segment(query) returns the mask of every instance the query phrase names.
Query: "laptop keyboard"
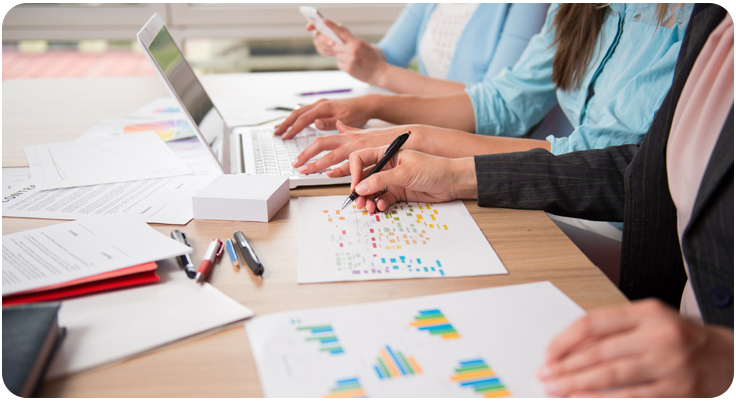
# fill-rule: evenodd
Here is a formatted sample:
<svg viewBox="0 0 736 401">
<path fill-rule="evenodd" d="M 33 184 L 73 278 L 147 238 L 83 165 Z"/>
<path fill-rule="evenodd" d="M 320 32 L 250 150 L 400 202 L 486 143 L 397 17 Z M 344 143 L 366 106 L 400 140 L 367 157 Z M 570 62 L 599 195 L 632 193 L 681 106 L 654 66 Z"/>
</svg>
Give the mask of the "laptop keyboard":
<svg viewBox="0 0 736 401">
<path fill-rule="evenodd" d="M 322 134 L 311 128 L 306 128 L 292 139 L 284 140 L 273 134 L 273 128 L 268 128 L 264 127 L 263 129 L 251 129 L 252 135 L 252 142 L 255 165 L 257 175 L 277 175 L 292 176 L 303 175 L 291 166 L 292 161 L 315 139 Z M 310 163 L 328 152 L 324 151 L 310 160 Z M 319 175 L 324 174 L 324 172 L 313 173 Z"/>
</svg>

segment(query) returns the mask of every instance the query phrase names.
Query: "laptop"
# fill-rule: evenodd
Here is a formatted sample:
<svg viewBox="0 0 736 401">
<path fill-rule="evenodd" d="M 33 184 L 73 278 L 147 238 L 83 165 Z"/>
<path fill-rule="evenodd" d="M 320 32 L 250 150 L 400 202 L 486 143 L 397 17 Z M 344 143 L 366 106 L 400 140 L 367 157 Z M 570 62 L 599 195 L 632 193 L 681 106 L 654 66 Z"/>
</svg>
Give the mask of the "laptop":
<svg viewBox="0 0 736 401">
<path fill-rule="evenodd" d="M 301 186 L 343 184 L 350 182 L 350 176 L 334 178 L 329 177 L 323 172 L 305 175 L 290 166 L 292 161 L 306 146 L 319 136 L 334 135 L 337 131 L 325 132 L 309 128 L 305 129 L 292 139 L 284 140 L 273 135 L 273 127 L 243 127 L 229 128 L 177 45 L 171 37 L 162 18 L 155 13 L 137 34 L 138 41 L 169 92 L 179 104 L 200 142 L 209 150 L 208 154 L 216 161 L 223 173 L 228 174 L 271 175 L 289 176 L 290 188 Z M 322 152 L 317 159 L 327 152 Z"/>
</svg>

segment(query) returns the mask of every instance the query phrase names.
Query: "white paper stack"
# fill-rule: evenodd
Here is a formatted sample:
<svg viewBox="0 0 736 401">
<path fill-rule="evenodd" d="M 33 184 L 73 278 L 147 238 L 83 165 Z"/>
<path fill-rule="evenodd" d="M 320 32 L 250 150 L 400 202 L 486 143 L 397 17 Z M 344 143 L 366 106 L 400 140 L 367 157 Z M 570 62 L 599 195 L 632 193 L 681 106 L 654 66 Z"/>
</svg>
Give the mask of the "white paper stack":
<svg viewBox="0 0 736 401">
<path fill-rule="evenodd" d="M 289 177 L 272 176 L 230 175 L 222 175 L 197 192 L 192 198 L 193 216 L 196 219 L 268 222 L 289 200 Z"/>
</svg>

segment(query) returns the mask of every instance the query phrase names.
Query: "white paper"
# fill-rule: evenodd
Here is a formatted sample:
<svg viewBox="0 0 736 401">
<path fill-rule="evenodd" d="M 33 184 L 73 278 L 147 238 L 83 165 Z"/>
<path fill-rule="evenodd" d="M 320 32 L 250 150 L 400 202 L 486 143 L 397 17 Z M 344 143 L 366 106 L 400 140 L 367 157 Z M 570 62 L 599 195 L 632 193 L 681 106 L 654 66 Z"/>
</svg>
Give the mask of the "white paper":
<svg viewBox="0 0 736 401">
<path fill-rule="evenodd" d="M 213 158 L 209 150 L 204 147 L 197 137 L 186 137 L 186 139 L 183 134 L 175 139 L 166 141 L 166 145 L 196 174 L 222 174 L 221 166 Z M 127 120 L 102 120 L 75 140 L 80 141 L 114 137 L 119 137 L 125 135 L 125 127 L 135 125 L 136 120 L 129 119 Z"/>
<path fill-rule="evenodd" d="M 171 260 L 159 262 L 157 271 L 162 278 L 159 283 L 76 298 L 64 301 L 59 312 L 59 325 L 66 327 L 67 331 L 50 365 L 46 379 L 51 379 L 82 371 L 122 359 L 131 357 L 166 344 L 253 316 L 253 312 L 225 295 L 208 283 L 200 284 L 194 282 Z"/>
<path fill-rule="evenodd" d="M 387 279 L 467 276 L 497 274 L 506 274 L 507 270 L 461 201 L 433 204 L 400 202 L 385 212 L 370 216 L 366 211 L 358 210 L 354 204 L 342 211 L 338 210 L 346 198 L 341 196 L 325 197 L 299 197 L 299 232 L 298 283 Z"/>
<path fill-rule="evenodd" d="M 132 217 L 148 223 L 175 224 L 187 224 L 192 218 L 192 196 L 219 175 L 215 174 L 198 174 L 172 177 L 166 178 L 41 191 L 34 184 L 32 180 L 27 180 L 10 188 L 3 187 L 2 216 L 13 217 L 73 220 L 89 216 L 96 216 L 120 214 Z M 20 178 L 24 175 L 19 171 L 16 176 Z M 7 169 L 3 169 L 4 177 Z"/>
<path fill-rule="evenodd" d="M 144 223 L 126 216 L 109 216 L 89 217 L 75 221 L 9 234 L 2 237 L 3 258 L 2 269 L 2 292 L 3 296 L 36 288 L 48 286 L 140 264 L 185 254 L 191 252 L 191 248 L 160 233 Z"/>
<path fill-rule="evenodd" d="M 462 362 L 482 360 L 494 374 L 479 378 L 488 379 L 495 377 L 510 395 L 516 397 L 545 397 L 543 387 L 536 377 L 536 371 L 544 364 L 544 353 L 551 340 L 566 327 L 584 315 L 584 311 L 548 281 L 348 306 L 288 312 L 257 317 L 245 324 L 264 395 L 268 397 L 319 397 L 341 395 L 337 381 L 356 379 L 365 397 L 476 397 L 484 395 L 472 385 L 460 385 L 464 380 L 451 380 Z M 449 333 L 447 338 L 414 325 L 421 312 L 437 310 L 447 322 L 426 325 L 450 325 L 455 334 Z M 378 359 L 388 346 L 397 358 L 414 359 L 408 364 L 419 368 L 416 372 L 399 371 L 404 364 L 390 360 L 399 375 L 381 378 Z M 314 332 L 306 327 L 329 326 L 330 330 Z M 339 346 L 339 352 L 326 351 Z"/>
<path fill-rule="evenodd" d="M 297 102 L 289 101 L 281 101 L 274 99 L 267 99 L 260 95 L 258 97 L 248 98 L 242 98 L 238 100 L 224 99 L 213 99 L 214 103 L 220 112 L 227 125 L 231 127 L 240 126 L 252 126 L 266 123 L 290 115 L 289 111 L 268 110 L 275 106 L 295 107 Z M 130 114 L 129 118 L 151 118 L 164 119 L 185 118 L 177 102 L 172 98 L 158 98 Z"/>
<path fill-rule="evenodd" d="M 151 131 L 117 137 L 92 140 L 30 146 L 24 148 L 34 182 L 39 189 L 51 189 L 159 178 L 193 173 L 183 161 Z"/>
</svg>

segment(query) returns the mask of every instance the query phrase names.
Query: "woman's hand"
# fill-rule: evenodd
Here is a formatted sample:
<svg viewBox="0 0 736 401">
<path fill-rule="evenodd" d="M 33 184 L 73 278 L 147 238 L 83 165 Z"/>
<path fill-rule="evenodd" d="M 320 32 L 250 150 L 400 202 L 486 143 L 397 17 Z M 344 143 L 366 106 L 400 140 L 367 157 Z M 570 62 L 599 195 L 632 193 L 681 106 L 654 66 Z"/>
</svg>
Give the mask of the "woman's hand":
<svg viewBox="0 0 736 401">
<path fill-rule="evenodd" d="M 339 69 L 346 72 L 357 79 L 370 84 L 380 86 L 381 77 L 383 76 L 388 65 L 384 60 L 383 54 L 380 49 L 364 40 L 357 38 L 345 27 L 328 19 L 323 19 L 326 26 L 333 30 L 344 43 L 336 43 L 316 30 L 312 23 L 307 23 L 307 30 L 313 33 L 313 42 L 318 53 L 327 56 L 334 56 L 337 60 L 337 65 Z"/>
<path fill-rule="evenodd" d="M 341 135 L 335 135 L 320 137 L 307 146 L 293 162 L 293 166 L 299 169 L 300 173 L 307 174 L 322 171 L 347 159 L 351 153 L 364 149 L 388 145 L 403 132 L 411 131 L 411 136 L 402 148 L 442 157 L 457 158 L 472 156 L 484 149 L 480 145 L 491 139 L 459 131 L 423 125 L 405 125 L 386 128 L 361 130 L 347 126 L 338 120 L 336 126 Z M 348 175 L 350 171 L 347 163 L 326 173 L 331 177 L 338 177 Z M 312 163 L 305 165 L 307 161 L 324 151 L 331 151 Z"/>
<path fill-rule="evenodd" d="M 375 95 L 367 95 L 359 97 L 333 100 L 322 99 L 312 104 L 300 107 L 292 112 L 274 131 L 274 135 L 283 135 L 283 140 L 292 138 L 313 122 L 318 130 L 334 130 L 338 119 L 349 126 L 364 126 L 374 113 L 373 109 L 376 102 Z"/>
<path fill-rule="evenodd" d="M 402 149 L 386 164 L 382 170 L 361 181 L 369 173 L 371 168 L 381 160 L 387 148 L 386 147 L 372 148 L 352 153 L 349 159 L 349 165 L 352 176 L 351 189 L 356 191 L 360 196 L 356 199 L 356 206 L 361 209 L 365 207 L 369 213 L 386 210 L 390 205 L 399 201 L 438 202 L 447 202 L 455 199 L 474 198 L 478 191 L 473 158 L 452 159 L 428 155 L 420 152 Z"/>
<path fill-rule="evenodd" d="M 341 135 L 334 135 L 318 137 L 303 150 L 293 162 L 293 166 L 299 169 L 302 174 L 308 174 L 324 170 L 347 159 L 352 152 L 364 149 L 388 145 L 403 132 L 412 131 L 409 141 L 413 138 L 418 138 L 418 127 L 410 126 L 398 126 L 387 128 L 362 130 L 347 126 L 338 120 L 336 126 Z M 329 171 L 326 174 L 331 177 L 338 177 L 348 175 L 350 171 L 347 163 L 340 167 Z M 303 165 L 309 160 L 322 152 L 327 150 L 331 151 L 310 164 Z M 408 149 L 414 149 L 408 141 L 403 148 Z"/>
<path fill-rule="evenodd" d="M 622 307 L 603 309 L 592 313 L 576 322 L 560 334 L 548 347 L 546 365 L 539 370 L 538 375 L 543 382 L 547 393 L 553 396 L 598 397 L 715 397 L 725 392 L 732 384 L 734 363 L 733 330 L 714 326 L 705 326 L 681 316 L 674 310 L 657 300 L 644 300 Z"/>
</svg>

